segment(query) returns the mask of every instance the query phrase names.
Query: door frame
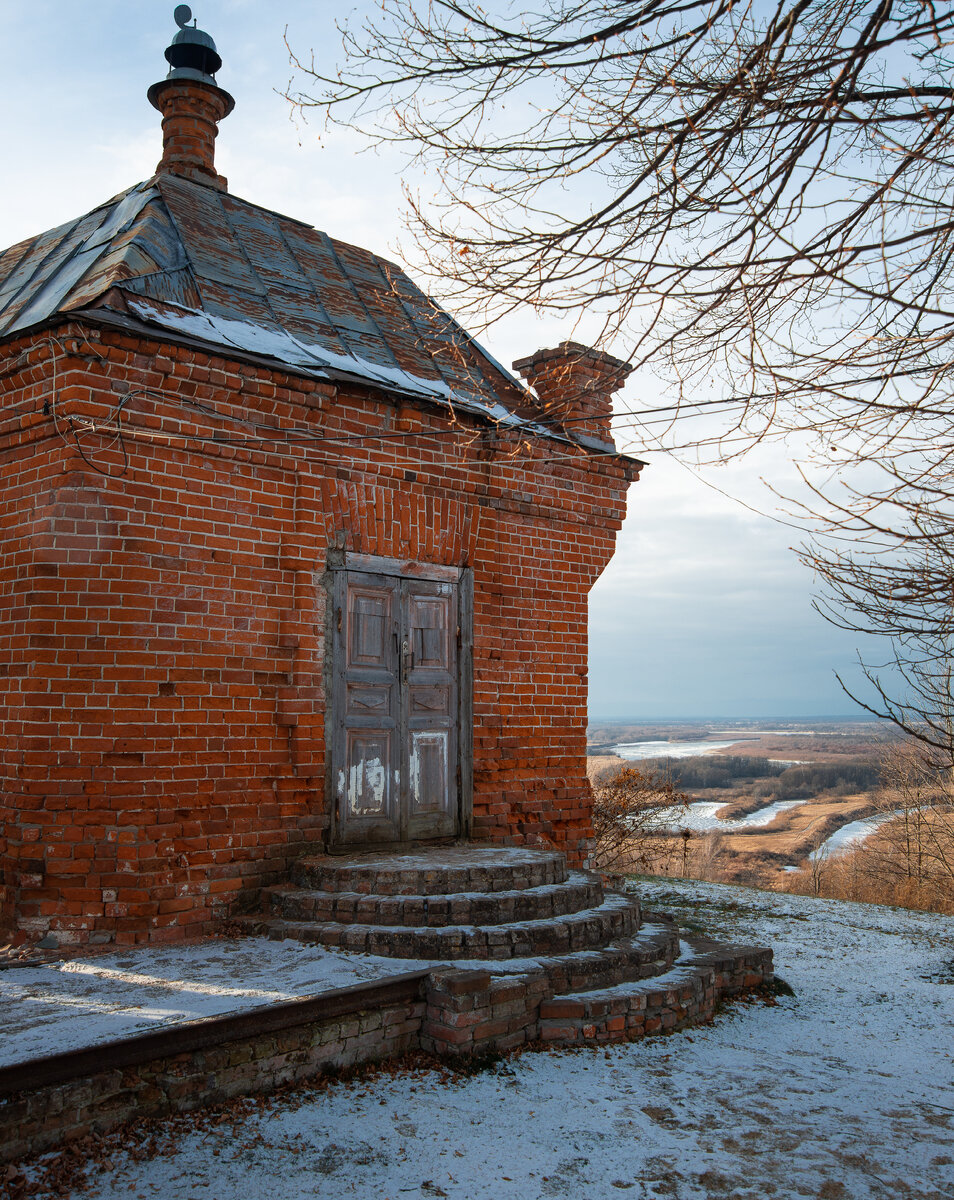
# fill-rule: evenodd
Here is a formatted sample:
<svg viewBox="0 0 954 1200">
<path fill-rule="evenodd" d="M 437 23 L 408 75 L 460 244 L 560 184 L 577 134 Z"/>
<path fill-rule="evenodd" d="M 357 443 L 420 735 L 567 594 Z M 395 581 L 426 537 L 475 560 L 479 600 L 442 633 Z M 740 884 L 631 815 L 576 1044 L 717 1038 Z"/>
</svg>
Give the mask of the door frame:
<svg viewBox="0 0 954 1200">
<path fill-rule="evenodd" d="M 333 687 L 337 622 L 336 599 L 338 578 L 341 572 L 357 572 L 456 584 L 458 599 L 457 628 L 458 697 L 457 712 L 457 737 L 458 751 L 457 784 L 458 806 L 456 839 L 467 840 L 471 835 L 473 800 L 473 625 L 474 601 L 472 568 L 449 566 L 412 560 L 367 555 L 332 548 L 327 551 L 325 579 L 326 605 L 324 670 L 325 722 L 325 805 L 330 818 L 327 841 L 328 852 L 343 854 L 358 852 L 363 849 L 396 850 L 417 843 L 385 842 L 343 844 L 340 840 L 336 782 L 334 776 L 334 751 L 337 728 L 344 716 L 337 711 L 340 701 Z"/>
</svg>

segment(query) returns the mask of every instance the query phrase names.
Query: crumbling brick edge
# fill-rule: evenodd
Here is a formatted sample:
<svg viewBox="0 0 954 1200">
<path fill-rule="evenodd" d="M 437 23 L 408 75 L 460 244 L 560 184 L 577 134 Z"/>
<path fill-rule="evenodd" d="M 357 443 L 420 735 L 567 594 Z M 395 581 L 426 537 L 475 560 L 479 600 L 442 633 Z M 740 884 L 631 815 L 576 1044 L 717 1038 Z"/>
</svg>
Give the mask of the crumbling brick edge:
<svg viewBox="0 0 954 1200">
<path fill-rule="evenodd" d="M 575 996 L 556 996 L 545 967 L 518 974 L 493 975 L 488 971 L 435 967 L 236 1014 L 203 1019 L 161 1031 L 0 1068 L 0 1162 L 16 1162 L 93 1133 L 106 1133 L 130 1120 L 183 1113 L 375 1061 L 398 1058 L 420 1049 L 443 1059 L 462 1060 L 502 1053 L 531 1045 L 574 1046 L 630 1040 L 711 1020 L 720 999 L 772 981 L 772 951 L 763 948 L 722 946 L 697 954 L 691 963 L 663 977 Z"/>
</svg>

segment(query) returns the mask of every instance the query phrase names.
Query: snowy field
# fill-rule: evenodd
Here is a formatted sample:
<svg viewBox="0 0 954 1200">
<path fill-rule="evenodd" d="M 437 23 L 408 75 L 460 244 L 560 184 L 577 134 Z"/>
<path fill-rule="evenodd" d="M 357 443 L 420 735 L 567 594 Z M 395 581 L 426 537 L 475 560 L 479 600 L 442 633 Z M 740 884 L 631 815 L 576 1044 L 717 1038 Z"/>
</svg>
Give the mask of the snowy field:
<svg viewBox="0 0 954 1200">
<path fill-rule="evenodd" d="M 736 940 L 769 942 L 775 947 L 777 971 L 797 992 L 777 1005 L 735 1005 L 720 1015 L 712 1027 L 604 1050 L 526 1054 L 481 1074 L 443 1082 L 438 1072 L 418 1071 L 336 1086 L 195 1129 L 179 1129 L 162 1154 L 140 1161 L 122 1151 L 104 1171 L 90 1167 L 90 1196 L 96 1199 L 226 1200 L 452 1197 L 456 1200 L 603 1200 L 607 1197 L 751 1200 L 810 1196 L 819 1200 L 952 1200 L 954 1178 L 954 921 L 939 916 L 683 881 L 657 881 L 640 887 L 646 902 Z"/>
</svg>

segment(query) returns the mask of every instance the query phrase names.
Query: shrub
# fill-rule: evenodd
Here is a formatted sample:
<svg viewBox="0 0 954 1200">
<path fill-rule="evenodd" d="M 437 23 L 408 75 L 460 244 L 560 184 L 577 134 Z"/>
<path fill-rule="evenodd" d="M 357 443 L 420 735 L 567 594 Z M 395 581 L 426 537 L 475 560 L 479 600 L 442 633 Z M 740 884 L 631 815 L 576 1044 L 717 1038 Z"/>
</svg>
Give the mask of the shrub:
<svg viewBox="0 0 954 1200">
<path fill-rule="evenodd" d="M 690 797 L 676 786 L 669 774 L 652 768 L 623 767 L 614 776 L 595 785 L 593 816 L 595 838 L 591 864 L 595 869 L 610 873 L 637 871 L 649 873 L 666 871 L 678 857 L 684 838 L 674 835 L 673 828 L 690 804 Z"/>
</svg>

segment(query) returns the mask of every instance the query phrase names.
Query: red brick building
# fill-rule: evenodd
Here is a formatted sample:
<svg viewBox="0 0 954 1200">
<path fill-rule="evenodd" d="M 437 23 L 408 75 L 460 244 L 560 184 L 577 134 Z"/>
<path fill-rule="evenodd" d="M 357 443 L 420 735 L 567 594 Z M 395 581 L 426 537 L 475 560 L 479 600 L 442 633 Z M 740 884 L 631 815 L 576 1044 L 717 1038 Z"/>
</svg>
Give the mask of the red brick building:
<svg viewBox="0 0 954 1200">
<path fill-rule="evenodd" d="M 214 137 L 233 100 L 211 78 L 220 62 L 206 34 L 185 28 L 167 53 L 173 70 L 148 96 L 162 114 L 164 152 L 155 176 L 79 219 L 0 255 L 0 773 L 0 928 L 76 942 L 163 940 L 207 931 L 250 888 L 276 879 L 306 847 L 332 850 L 462 838 L 517 845 L 542 838 L 580 862 L 590 830 L 585 758 L 588 590 L 610 560 L 637 462 L 614 453 L 609 402 L 628 369 L 612 357 L 569 343 L 516 364 L 536 394 L 507 373 L 393 263 L 229 194 L 213 163 Z"/>
</svg>

